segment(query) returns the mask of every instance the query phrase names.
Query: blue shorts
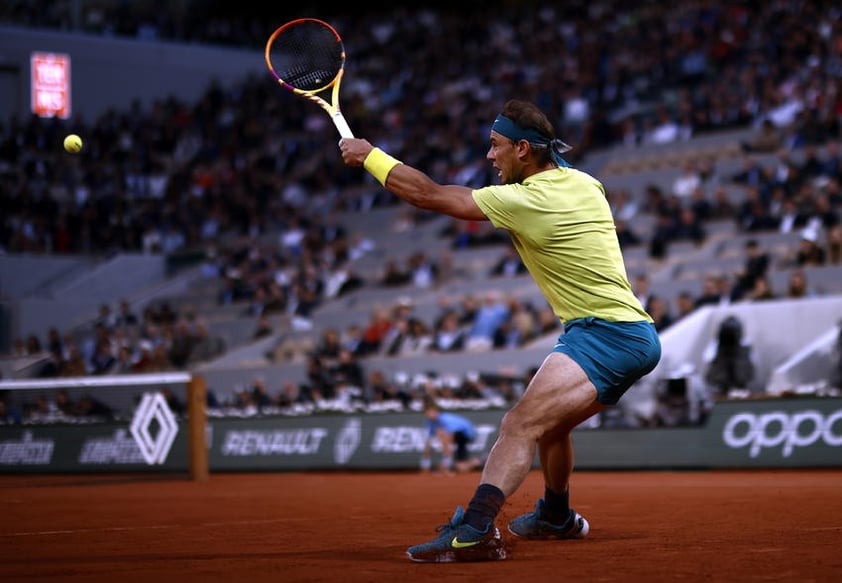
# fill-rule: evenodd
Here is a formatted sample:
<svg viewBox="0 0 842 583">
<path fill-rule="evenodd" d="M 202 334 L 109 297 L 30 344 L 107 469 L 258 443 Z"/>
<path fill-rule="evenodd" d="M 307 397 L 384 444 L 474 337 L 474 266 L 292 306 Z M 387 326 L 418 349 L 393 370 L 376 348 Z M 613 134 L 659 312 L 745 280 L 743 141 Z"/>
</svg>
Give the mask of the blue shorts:
<svg viewBox="0 0 842 583">
<path fill-rule="evenodd" d="M 631 385 L 654 369 L 661 357 L 661 346 L 658 334 L 653 324 L 646 322 L 611 322 L 592 317 L 568 321 L 552 352 L 565 353 L 581 366 L 598 391 L 597 401 L 606 405 L 615 405 Z"/>
</svg>

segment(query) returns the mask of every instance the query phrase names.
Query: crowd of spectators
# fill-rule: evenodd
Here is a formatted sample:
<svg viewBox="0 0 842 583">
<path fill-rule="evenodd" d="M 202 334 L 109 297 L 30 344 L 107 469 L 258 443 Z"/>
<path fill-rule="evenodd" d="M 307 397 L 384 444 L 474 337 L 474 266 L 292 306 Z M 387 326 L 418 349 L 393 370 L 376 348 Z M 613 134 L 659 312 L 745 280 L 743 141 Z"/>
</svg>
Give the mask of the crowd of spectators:
<svg viewBox="0 0 842 583">
<path fill-rule="evenodd" d="M 744 167 L 736 174 L 723 177 L 709 159 L 688 160 L 669 192 L 652 185 L 643 193 L 609 192 L 624 248 L 647 244 L 651 259 L 665 259 L 674 241 L 705 242 L 707 221 L 734 218 L 741 233 L 802 231 L 800 249 L 763 271 L 723 275 L 697 298 L 686 292 L 673 299 L 652 295 L 646 305 L 663 329 L 707 301 L 761 300 L 785 294 L 768 288 L 767 269 L 842 263 L 840 120 L 842 111 L 842 30 L 837 7 L 817 2 L 735 5 L 717 0 L 680 7 L 664 2 L 631 4 L 614 1 L 560 5 L 502 2 L 493 9 L 440 10 L 428 7 L 335 16 L 350 53 L 343 103 L 359 132 L 407 162 L 429 170 L 434 179 L 479 186 L 495 181 L 485 157 L 488 129 L 502 102 L 512 95 L 534 100 L 551 114 L 577 163 L 597 149 L 683 140 L 712 130 L 756 127 L 757 135 L 744 143 Z M 368 285 L 432 287 L 448 270 L 436 258 L 417 252 L 406 265 L 393 264 L 376 283 L 354 272 L 354 260 L 370 252 L 373 242 L 337 223 L 336 213 L 397 203 L 364 174 L 345 168 L 337 154 L 328 119 L 307 100 L 292 99 L 264 78 L 249 78 L 232 88 L 211 84 L 196 104 L 168 96 L 149 106 L 106 112 L 96 119 L 47 120 L 34 117 L 0 120 L 0 248 L 4 252 L 107 254 L 122 251 L 168 254 L 190 249 L 206 250 L 205 275 L 223 282 L 219 305 L 241 304 L 256 321 L 255 338 L 272 334 L 271 315 L 282 314 L 304 330 L 320 303 Z M 224 15 L 216 5 L 194 11 L 191 2 L 172 7 L 144 1 L 131 13 L 125 3 L 9 2 L 0 9 L 0 22 L 110 35 L 260 48 L 276 22 L 257 12 Z M 514 298 L 472 298 L 487 307 L 471 320 L 455 309 L 431 322 L 387 312 L 357 330 L 338 331 L 353 361 L 374 354 L 396 355 L 512 347 L 559 323 Z M 130 326 L 98 321 L 89 337 L 49 344 L 53 361 L 45 375 L 102 374 L 180 368 L 225 351 L 198 315 L 178 314 L 164 323 L 152 312 Z M 446 232 L 455 250 L 505 241 L 486 225 L 455 221 Z M 54 147 L 69 130 L 84 136 L 90 156 L 69 157 Z M 506 250 L 491 276 L 512 276 L 523 272 Z M 315 378 L 333 374 L 333 365 L 308 350 Z M 652 232 L 635 232 L 635 218 L 646 213 L 658 217 Z M 810 293 L 803 271 L 786 293 L 799 298 Z M 38 352 L 37 337 L 15 346 L 20 355 Z M 732 184 L 744 189 L 744 200 L 735 204 L 724 193 Z M 757 155 L 777 154 L 777 164 L 763 164 Z M 334 391 L 313 381 L 312 395 Z M 407 231 L 425 216 L 407 217 Z M 375 382 L 365 381 L 360 393 L 367 396 Z"/>
<path fill-rule="evenodd" d="M 477 185 L 494 181 L 484 157 L 489 126 L 504 100 L 514 95 L 534 100 L 550 113 L 577 161 L 592 150 L 618 144 L 676 140 L 716 129 L 744 127 L 770 120 L 789 136 L 786 149 L 817 144 L 839 138 L 842 61 L 839 18 L 833 5 L 811 2 L 737 5 L 716 1 L 678 8 L 667 2 L 636 4 L 610 2 L 560 5 L 500 3 L 496 10 L 469 11 L 394 7 L 391 11 L 337 15 L 335 24 L 345 32 L 350 70 L 343 87 L 345 108 L 360 132 L 409 163 L 430 169 L 433 178 Z M 0 135 L 0 168 L 7 178 L 0 246 L 7 251 L 106 252 L 117 250 L 169 251 L 195 246 L 224 234 L 293 228 L 305 202 L 323 194 L 338 208 L 356 208 L 379 201 L 362 195 L 376 190 L 363 174 L 346 169 L 336 153 L 328 119 L 313 104 L 281 92 L 266 78 L 252 78 L 235 87 L 211 86 L 195 105 L 167 97 L 147 108 L 107 112 L 95 120 L 4 119 Z M 105 34 L 174 39 L 261 48 L 274 22 L 249 12 L 227 22 L 218 17 L 215 4 L 194 10 L 142 2 L 133 14 L 125 4 L 13 2 L 6 4 L 0 20 Z M 69 158 L 53 147 L 69 129 L 85 137 L 90 156 Z"/>
<path fill-rule="evenodd" d="M 45 343 L 35 334 L 15 340 L 11 356 L 15 358 L 38 358 L 43 360 L 37 374 L 41 378 L 52 378 L 164 372 L 188 369 L 222 355 L 226 349 L 224 340 L 213 334 L 207 322 L 190 309 L 179 314 L 165 302 L 148 305 L 140 315 L 134 313 L 126 300 L 121 300 L 116 311 L 108 304 L 102 304 L 98 315 L 89 328 L 71 331 L 61 331 L 55 327 L 49 329 Z"/>
</svg>

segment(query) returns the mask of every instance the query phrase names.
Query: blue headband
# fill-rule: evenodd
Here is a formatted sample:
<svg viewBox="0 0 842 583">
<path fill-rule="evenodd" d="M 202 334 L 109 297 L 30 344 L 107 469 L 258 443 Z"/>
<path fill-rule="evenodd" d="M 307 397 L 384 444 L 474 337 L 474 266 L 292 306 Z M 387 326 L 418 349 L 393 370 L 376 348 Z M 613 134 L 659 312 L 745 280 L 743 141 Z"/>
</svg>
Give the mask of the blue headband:
<svg viewBox="0 0 842 583">
<path fill-rule="evenodd" d="M 572 149 L 573 148 L 559 139 L 551 139 L 543 135 L 534 128 L 524 128 L 518 125 L 504 115 L 500 114 L 495 120 L 491 130 L 514 141 L 526 140 L 531 144 L 538 146 L 551 148 L 554 161 L 561 167 L 568 167 L 570 166 L 560 155 Z"/>
</svg>

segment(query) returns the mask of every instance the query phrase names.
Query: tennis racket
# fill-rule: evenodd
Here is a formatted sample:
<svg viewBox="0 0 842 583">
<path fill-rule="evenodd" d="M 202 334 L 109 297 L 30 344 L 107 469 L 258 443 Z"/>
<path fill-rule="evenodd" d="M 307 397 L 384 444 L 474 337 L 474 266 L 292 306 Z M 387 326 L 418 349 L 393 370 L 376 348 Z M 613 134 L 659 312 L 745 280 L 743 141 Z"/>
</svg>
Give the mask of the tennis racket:
<svg viewBox="0 0 842 583">
<path fill-rule="evenodd" d="M 269 70 L 282 87 L 315 103 L 328 113 L 342 137 L 353 138 L 353 134 L 340 110 L 339 99 L 339 89 L 344 74 L 345 52 L 342 39 L 334 28 L 325 22 L 314 18 L 301 18 L 289 22 L 276 29 L 267 41 L 265 49 L 265 60 Z M 330 102 L 317 95 L 331 89 Z"/>
</svg>

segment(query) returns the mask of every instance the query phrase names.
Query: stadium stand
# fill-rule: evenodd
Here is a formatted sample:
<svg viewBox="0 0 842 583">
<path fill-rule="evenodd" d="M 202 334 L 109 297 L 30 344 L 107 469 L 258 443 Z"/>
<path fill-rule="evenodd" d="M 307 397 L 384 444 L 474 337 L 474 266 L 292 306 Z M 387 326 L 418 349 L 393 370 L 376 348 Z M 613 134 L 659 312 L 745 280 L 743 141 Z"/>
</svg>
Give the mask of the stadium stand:
<svg viewBox="0 0 842 583">
<path fill-rule="evenodd" d="M 529 276 L 491 277 L 490 268 L 506 249 L 506 238 L 479 226 L 409 212 L 369 179 L 340 166 L 321 113 L 287 101 L 261 80 L 249 78 L 233 88 L 212 84 L 196 104 L 170 97 L 143 111 L 109 112 L 90 122 L 73 120 L 104 154 L 95 164 L 80 167 L 42 147 L 72 125 L 17 117 L 3 124 L 0 169 L 4 175 L 0 270 L 8 327 L 2 373 L 6 378 L 43 375 L 52 361 L 49 347 L 32 354 L 23 341 L 58 326 L 63 338 L 62 359 L 73 344 L 90 352 L 101 307 L 126 299 L 141 323 L 129 333 L 110 323 L 112 345 L 129 344 L 135 364 L 144 341 L 168 347 L 199 343 L 193 330 L 205 328 L 202 356 L 159 365 L 203 372 L 220 401 L 231 402 L 259 374 L 275 395 L 288 383 L 310 387 L 314 351 L 329 328 L 350 345 L 352 329 L 365 330 L 374 311 L 383 308 L 391 319 L 402 302 L 432 331 L 446 304 L 470 323 L 465 301 L 492 289 L 528 307 L 528 341 L 483 352 L 388 356 L 380 349 L 356 355 L 367 373 L 379 371 L 415 392 L 435 370 L 439 389 L 445 375 L 526 378 L 560 330 L 542 318 L 543 300 Z M 760 94 L 751 82 L 736 82 L 724 91 L 722 75 L 753 74 L 752 62 L 775 59 L 774 41 L 797 29 L 828 51 L 811 70 L 830 86 L 839 87 L 838 57 L 826 38 L 759 8 L 712 2 L 692 12 L 694 37 L 709 59 L 707 72 L 688 70 L 692 47 L 673 61 L 650 62 L 652 41 L 640 32 L 615 30 L 605 21 L 606 43 L 642 35 L 634 55 L 647 66 L 621 72 L 628 78 L 617 88 L 555 70 L 552 61 L 494 76 L 484 68 L 487 46 L 466 47 L 461 75 L 489 90 L 477 96 L 448 77 L 423 105 L 411 97 L 416 83 L 431 85 L 432 71 L 446 71 L 447 34 L 470 24 L 475 16 L 419 11 L 442 25 L 441 49 L 424 37 L 424 25 L 382 31 L 404 55 L 421 39 L 430 52 L 417 80 L 389 89 L 376 44 L 363 32 L 378 21 L 362 15 L 346 42 L 355 48 L 356 69 L 347 86 L 347 110 L 373 140 L 391 143 L 400 158 L 429 167 L 437 178 L 480 184 L 494 179 L 466 162 L 484 157 L 486 124 L 502 95 L 516 87 L 557 113 L 562 134 L 577 138 L 574 163 L 601 178 L 611 201 L 623 190 L 636 208 L 625 221 L 642 241 L 623 249 L 629 274 L 645 273 L 676 319 L 663 335 L 671 351 L 665 365 L 675 368 L 708 342 L 721 311 L 733 309 L 751 321 L 761 365 L 752 392 L 785 392 L 791 384 L 816 380 L 788 373 L 826 348 L 827 330 L 788 316 L 786 336 L 758 326 L 764 309 L 841 318 L 842 258 L 831 253 L 831 234 L 840 222 L 842 168 L 838 154 L 840 106 L 804 92 L 813 85 L 799 65 L 785 60 L 770 95 Z M 771 256 L 767 279 L 781 304 L 771 308 L 749 298 L 718 297 L 715 307 L 701 308 L 679 319 L 676 298 L 685 291 L 696 300 L 705 293 L 705 280 L 716 277 L 732 286 L 745 264 L 745 243 L 752 238 Z M 568 119 L 561 96 L 543 90 L 544 77 L 558 73 L 564 87 L 572 87 L 592 101 L 589 120 Z M 771 31 L 761 43 L 744 38 L 726 47 L 702 34 L 714 23 L 725 24 L 736 12 L 748 29 Z M 60 11 L 29 11 L 24 4 L 0 14 L 0 21 L 57 26 L 71 16 Z M 781 150 L 765 153 L 745 149 L 763 119 L 777 119 L 783 136 Z M 703 239 L 691 241 L 679 233 L 674 219 L 687 206 L 702 214 Z M 126 34 L 161 36 L 185 31 L 172 23 L 131 31 L 104 5 L 102 19 Z M 644 10 L 610 2 L 615 15 L 673 22 L 666 2 Z M 532 53 L 540 53 L 545 39 L 528 39 L 507 24 L 508 6 L 482 26 L 504 28 Z M 827 254 L 821 264 L 803 263 L 797 252 L 808 227 Z M 802 270 L 810 290 L 797 311 L 785 297 L 793 271 Z M 677 195 L 675 187 L 688 161 L 698 161 L 698 195 Z M 781 198 L 797 200 L 805 224 L 782 232 Z M 232 26 L 225 42 L 259 47 L 264 31 Z M 181 39 L 220 40 L 210 15 Z M 656 111 L 669 113 L 667 125 L 681 127 L 667 143 L 659 143 Z M 754 193 L 770 221 L 758 227 L 744 207 Z M 519 15 L 533 23 L 557 17 L 562 8 L 546 7 Z M 639 388 L 640 402 L 650 401 L 662 368 Z M 420 255 L 431 264 L 425 279 L 412 280 L 411 272 Z M 409 277 L 402 283 L 383 285 L 389 263 Z M 717 217 L 711 210 L 718 190 L 734 208 Z M 572 46 L 569 57 L 587 70 L 596 66 Z M 653 253 L 655 234 L 660 225 L 666 228 L 662 254 Z M 254 337 L 262 314 L 271 328 L 267 336 Z M 255 111 L 263 111 L 274 121 L 256 128 Z M 577 19 L 565 41 L 573 44 L 582 16 L 572 9 Z M 34 312 L 53 314 L 27 330 Z M 116 215 L 124 217 L 121 229 L 105 228 Z M 501 47 L 491 47 L 498 58 L 512 60 Z M 612 123 L 600 119 L 599 109 L 612 113 Z M 441 144 L 425 140 L 428 134 L 441 136 Z M 458 105 L 439 112 L 445 99 Z M 470 104 L 477 117 L 462 115 Z M 145 155 L 134 152 L 143 139 Z"/>
</svg>

